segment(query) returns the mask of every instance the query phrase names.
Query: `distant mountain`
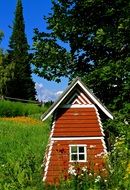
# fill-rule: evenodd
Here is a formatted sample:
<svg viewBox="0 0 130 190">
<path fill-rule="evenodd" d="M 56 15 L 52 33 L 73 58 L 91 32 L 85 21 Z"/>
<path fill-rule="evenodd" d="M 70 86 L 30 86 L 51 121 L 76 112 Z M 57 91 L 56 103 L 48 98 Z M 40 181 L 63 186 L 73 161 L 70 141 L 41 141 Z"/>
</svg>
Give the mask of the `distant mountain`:
<svg viewBox="0 0 130 190">
<path fill-rule="evenodd" d="M 37 98 L 38 100 L 43 102 L 54 101 L 60 96 L 58 95 L 61 95 L 63 91 L 59 91 L 55 92 L 53 90 L 51 91 L 45 88 L 43 84 L 39 83 L 35 83 L 35 87 L 37 92 L 36 100 Z"/>
</svg>

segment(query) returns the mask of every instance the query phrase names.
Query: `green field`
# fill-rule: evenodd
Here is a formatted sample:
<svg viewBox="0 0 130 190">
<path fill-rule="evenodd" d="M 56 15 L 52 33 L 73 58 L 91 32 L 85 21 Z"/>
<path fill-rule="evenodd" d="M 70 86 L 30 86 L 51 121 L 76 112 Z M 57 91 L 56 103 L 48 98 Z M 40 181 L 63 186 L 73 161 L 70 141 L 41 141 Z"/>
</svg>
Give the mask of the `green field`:
<svg viewBox="0 0 130 190">
<path fill-rule="evenodd" d="M 42 178 L 42 174 L 43 170 L 41 166 L 42 164 L 43 159 L 45 150 L 47 144 L 49 131 L 49 125 L 50 127 L 49 121 L 45 122 L 45 123 L 31 119 L 29 122 L 27 118 L 27 124 L 26 122 L 26 118 L 24 118 L 24 122 L 20 117 L 15 121 L 5 121 L 1 119 L 0 120 L 0 166 L 1 164 L 0 171 L 0 189 L 3 190 L 27 189 L 34 190 L 32 189 L 40 190 L 38 189 L 43 189 Z"/>
</svg>

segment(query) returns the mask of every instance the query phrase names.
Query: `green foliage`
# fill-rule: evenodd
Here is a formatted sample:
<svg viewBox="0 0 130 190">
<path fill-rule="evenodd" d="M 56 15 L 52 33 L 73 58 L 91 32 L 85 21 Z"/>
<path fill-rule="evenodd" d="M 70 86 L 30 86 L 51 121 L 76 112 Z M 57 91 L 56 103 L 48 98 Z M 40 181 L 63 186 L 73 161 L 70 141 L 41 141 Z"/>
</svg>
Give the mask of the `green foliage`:
<svg viewBox="0 0 130 190">
<path fill-rule="evenodd" d="M 30 60 L 31 58 L 28 52 L 29 48 L 29 47 L 25 33 L 25 27 L 23 15 L 23 9 L 21 0 L 18 0 L 17 3 L 13 25 L 13 29 L 11 37 L 10 37 L 8 54 L 7 58 L 4 61 L 4 67 L 6 67 L 6 65 L 10 65 L 15 64 L 15 66 L 13 72 L 13 78 L 10 78 L 6 84 L 6 90 L 4 95 L 10 97 L 14 98 L 29 99 L 35 99 L 35 93 L 36 95 L 34 83 L 32 80 L 31 75 L 32 74 L 31 69 L 31 65 Z"/>
<path fill-rule="evenodd" d="M 118 0 L 112 1 L 100 0 L 96 1 L 86 0 L 79 1 L 79 0 L 74 1 L 70 0 L 66 1 L 62 0 L 54 0 L 52 3 L 52 12 L 45 18 L 48 25 L 49 33 L 41 32 L 35 29 L 34 44 L 34 49 L 35 49 L 33 61 L 36 67 L 35 72 L 39 75 L 45 77 L 46 79 L 59 81 L 60 76 L 67 76 L 71 79 L 77 76 L 83 77 L 86 84 L 96 92 L 97 97 L 103 101 L 107 105 L 114 102 L 115 104 L 115 108 L 120 109 L 123 107 L 122 102 L 126 101 L 128 97 L 130 76 L 129 73 L 130 45 L 129 47 L 130 39 L 130 19 L 129 15 L 130 5 L 129 1 Z M 70 48 L 63 48 L 67 45 Z"/>
<path fill-rule="evenodd" d="M 115 61 L 109 61 L 106 65 L 98 67 L 89 74 L 88 75 L 83 77 L 86 84 L 92 89 L 93 89 L 94 94 L 112 110 L 118 110 L 123 108 L 124 104 L 128 102 L 129 96 L 130 87 L 129 83 L 130 79 L 129 67 L 130 63 L 130 59 L 128 58 L 124 59 L 126 60 L 120 60 L 113 62 Z"/>
<path fill-rule="evenodd" d="M 37 105 L 26 103 L 17 102 L 13 102 L 5 100 L 1 100 L 0 103 L 0 117 L 8 117 L 23 116 L 34 115 L 39 114 L 43 114 L 47 108 L 45 105 L 45 107 L 41 107 Z"/>
<path fill-rule="evenodd" d="M 8 65 L 4 64 L 4 60 L 6 56 L 7 55 L 1 55 L 0 71 L 0 96 L 6 95 L 7 93 L 8 83 L 10 83 L 13 79 L 14 77 L 15 63 L 10 64 Z"/>
<path fill-rule="evenodd" d="M 53 1 L 52 11 L 47 18 L 45 16 L 46 21 L 51 32 L 47 33 L 35 31 L 34 44 L 35 49 L 36 47 L 36 54 L 34 54 L 36 61 L 36 65 L 42 76 L 42 66 L 44 70 L 44 62 L 42 65 L 40 61 L 46 59 L 47 55 L 49 56 L 49 60 L 46 64 L 51 67 L 52 65 L 52 71 L 58 66 L 64 73 L 61 61 L 57 63 L 58 59 L 53 58 L 51 48 L 53 48 L 53 54 L 62 48 L 62 45 L 57 47 L 55 52 L 55 44 L 58 44 L 58 40 L 60 40 L 64 43 L 68 43 L 70 48 L 70 56 L 73 60 L 69 60 L 69 65 L 66 61 L 67 68 L 71 69 L 71 73 L 66 69 L 66 73 L 70 75 L 83 73 L 84 74 L 91 70 L 91 67 L 96 66 L 100 64 L 106 63 L 110 60 L 119 60 L 128 57 L 129 53 L 129 48 L 128 44 L 129 40 L 129 25 L 130 21 L 129 16 L 129 2 L 119 1 L 114 1 L 107 2 L 103 0 L 95 1 L 84 0 L 81 2 L 77 0 L 73 1 L 69 0 L 70 1 L 57 1 Z M 66 60 L 67 49 L 65 52 L 62 59 L 64 64 L 64 57 Z M 40 52 L 43 52 L 44 58 L 41 57 Z M 51 66 L 50 61 L 55 62 L 55 67 L 54 66 L 54 62 Z M 47 47 L 45 46 L 45 42 L 47 42 Z M 57 69 L 54 74 L 57 75 Z M 44 71 L 43 74 L 44 77 Z M 51 79 L 51 73 L 50 76 Z"/>
<path fill-rule="evenodd" d="M 123 109 L 119 110 L 114 112 L 114 120 L 110 120 L 106 123 L 104 124 L 109 131 L 116 137 L 125 136 L 126 140 L 128 136 L 128 135 L 130 132 L 129 126 L 130 122 L 130 104 L 128 103 L 124 104 L 124 105 Z"/>
<path fill-rule="evenodd" d="M 117 190 L 124 189 L 129 189 L 130 187 L 130 158 L 129 160 L 130 154 L 129 149 L 130 135 L 130 131 L 129 129 L 129 133 L 127 136 L 123 136 L 119 138 L 117 137 L 115 141 L 115 143 L 109 157 L 108 158 L 109 173 L 108 178 L 108 182 L 107 187 L 108 185 L 109 189 L 113 189 L 116 188 Z"/>
<path fill-rule="evenodd" d="M 0 153 L 1 151 L 0 158 L 0 189 L 5 190 L 15 190 L 20 189 L 24 190 L 25 189 L 32 190 L 43 189 L 42 178 L 42 169 L 41 167 L 43 159 L 43 152 L 45 152 L 46 145 L 48 140 L 48 136 L 49 130 L 48 126 L 50 125 L 48 120 L 47 122 L 43 124 L 42 122 L 38 124 L 22 124 L 18 122 L 17 123 L 13 122 L 5 121 L 0 120 L 0 131 L 1 137 L 0 142 Z"/>
<path fill-rule="evenodd" d="M 48 33 L 48 38 L 44 32 L 43 33 L 39 35 L 39 33 L 37 29 L 35 29 L 35 34 L 38 35 L 34 37 L 34 39 L 36 42 L 34 43 L 35 49 L 35 55 L 33 58 L 33 62 L 35 66 L 34 72 L 40 76 L 45 78 L 48 80 L 55 80 L 56 82 L 60 82 L 60 79 L 58 79 L 62 76 L 67 76 L 66 69 L 67 69 L 70 58 L 71 58 L 69 53 L 67 53 L 65 48 L 61 47 L 56 41 L 55 37 L 54 36 L 50 34 L 50 36 Z M 56 75 L 55 73 L 57 73 L 57 77 Z M 61 67 L 62 64 L 62 69 Z"/>
</svg>

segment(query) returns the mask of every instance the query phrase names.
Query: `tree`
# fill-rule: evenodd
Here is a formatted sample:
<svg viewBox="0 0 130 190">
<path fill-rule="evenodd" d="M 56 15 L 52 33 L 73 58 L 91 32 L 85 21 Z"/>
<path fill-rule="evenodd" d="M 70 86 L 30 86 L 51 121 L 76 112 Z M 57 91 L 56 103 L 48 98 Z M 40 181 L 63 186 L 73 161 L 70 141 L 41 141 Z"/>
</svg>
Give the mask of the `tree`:
<svg viewBox="0 0 130 190">
<path fill-rule="evenodd" d="M 52 3 L 52 12 L 46 19 L 50 33 L 40 32 L 35 28 L 34 45 L 34 49 L 35 49 L 33 61 L 36 67 L 36 73 L 50 80 L 57 80 L 61 76 L 67 76 L 71 79 L 76 76 L 82 77 L 88 85 L 106 105 L 112 104 L 114 100 L 116 108 L 122 106 L 122 102 L 127 100 L 128 96 L 129 87 L 128 83 L 129 79 L 129 73 L 130 43 L 130 19 L 129 15 L 130 5 L 130 1 L 118 0 L 114 1 L 96 0 L 85 0 L 81 1 L 77 0 L 73 1 L 74 0 L 54 0 Z M 69 45 L 69 49 L 64 48 L 63 43 Z"/>
<path fill-rule="evenodd" d="M 16 65 L 12 63 L 12 64 L 7 65 L 6 66 L 5 61 L 7 57 L 7 54 L 3 52 L 3 50 L 4 49 L 0 48 L 0 97 L 5 95 L 6 93 L 7 87 L 7 83 L 12 80 L 15 66 Z M 4 35 L 2 31 L 0 31 L 0 45 L 2 40 L 2 39 Z"/>
<path fill-rule="evenodd" d="M 6 92 L 6 96 L 9 96 L 14 98 L 29 99 L 35 99 L 35 93 L 36 95 L 34 84 L 31 77 L 32 72 L 31 71 L 30 58 L 31 58 L 28 52 L 29 48 L 29 47 L 25 33 L 25 27 L 23 15 L 23 9 L 21 0 L 18 0 L 17 2 L 15 14 L 15 18 L 14 18 L 12 35 L 11 35 L 9 44 L 8 57 L 6 60 L 6 64 L 15 64 L 14 73 L 14 77 L 8 83 L 7 89 Z"/>
<path fill-rule="evenodd" d="M 3 64 L 4 57 L 6 57 L 6 55 L 2 55 L 0 62 L 0 96 L 5 96 L 7 92 L 8 83 L 11 83 L 12 79 L 13 81 L 14 74 L 15 64 L 11 63 L 13 64 L 9 64 L 7 65 Z"/>
</svg>

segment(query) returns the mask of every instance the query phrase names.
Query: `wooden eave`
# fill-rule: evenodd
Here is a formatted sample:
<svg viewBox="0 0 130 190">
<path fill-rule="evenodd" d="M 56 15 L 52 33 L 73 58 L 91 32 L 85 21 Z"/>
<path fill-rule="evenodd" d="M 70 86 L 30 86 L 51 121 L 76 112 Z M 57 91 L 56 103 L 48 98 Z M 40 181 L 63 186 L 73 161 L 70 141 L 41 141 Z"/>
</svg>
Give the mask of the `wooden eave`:
<svg viewBox="0 0 130 190">
<path fill-rule="evenodd" d="M 52 105 L 48 110 L 48 111 L 44 113 L 41 117 L 42 121 L 46 120 L 62 103 L 69 94 L 74 88 L 77 85 L 81 86 L 80 87 L 91 100 L 93 103 L 93 104 L 97 105 L 97 107 L 101 109 L 103 113 L 109 117 L 111 119 L 113 119 L 113 116 L 109 111 L 97 98 L 82 82 L 80 79 L 80 78 L 77 77 L 76 79 L 72 81 L 72 82 L 67 88 L 61 95 Z"/>
</svg>

